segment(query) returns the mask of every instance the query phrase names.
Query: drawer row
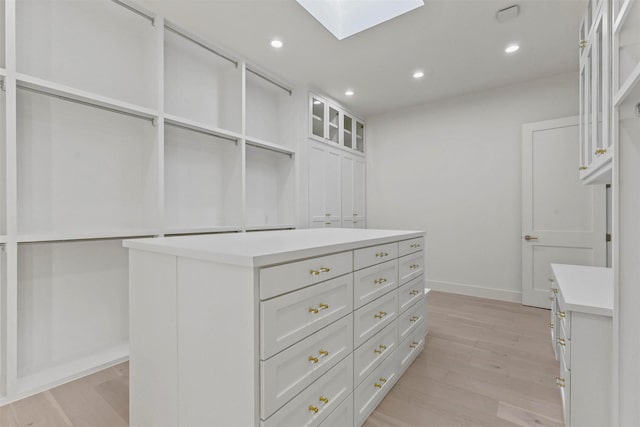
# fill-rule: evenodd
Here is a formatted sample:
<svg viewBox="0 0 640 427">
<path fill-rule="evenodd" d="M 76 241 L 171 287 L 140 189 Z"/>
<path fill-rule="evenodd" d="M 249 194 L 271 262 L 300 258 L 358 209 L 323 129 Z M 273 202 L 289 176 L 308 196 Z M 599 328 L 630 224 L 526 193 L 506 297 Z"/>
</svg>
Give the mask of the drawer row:
<svg viewBox="0 0 640 427">
<path fill-rule="evenodd" d="M 398 346 L 398 321 L 394 321 L 353 354 L 346 351 L 350 321 L 348 317 L 323 330 L 323 339 L 333 335 L 338 351 L 299 358 L 305 363 L 311 363 L 312 369 L 298 369 L 297 372 L 308 372 L 291 381 L 296 375 L 291 365 L 285 363 L 280 366 L 262 366 L 261 415 L 263 426 L 295 425 L 315 426 L 320 425 L 361 425 L 375 408 L 424 347 L 424 337 L 426 330 L 426 320 L 419 320 Z M 374 364 L 362 356 L 368 352 L 376 356 Z M 305 351 L 300 351 L 299 356 L 306 356 Z M 274 359 L 262 363 L 271 363 Z"/>
<path fill-rule="evenodd" d="M 265 300 L 328 280 L 354 271 L 358 272 L 363 269 L 390 261 L 399 260 L 400 280 L 405 276 L 415 276 L 418 269 L 424 269 L 423 262 L 424 237 L 404 241 L 334 254 L 260 269 L 260 299 Z M 362 274 L 374 274 L 372 272 Z M 397 281 L 397 275 L 393 278 Z"/>
<path fill-rule="evenodd" d="M 367 297 L 367 304 L 354 305 L 354 301 L 364 294 L 357 290 L 359 281 L 354 286 L 354 274 L 349 274 L 260 303 L 260 333 L 261 359 L 266 360 L 288 347 L 354 311 L 354 334 L 356 348 L 383 327 L 399 313 L 405 310 L 424 295 L 424 282 L 422 274 L 414 277 L 397 289 L 397 282 L 393 282 L 395 286 L 382 288 L 384 292 L 377 292 L 371 297 Z"/>
</svg>

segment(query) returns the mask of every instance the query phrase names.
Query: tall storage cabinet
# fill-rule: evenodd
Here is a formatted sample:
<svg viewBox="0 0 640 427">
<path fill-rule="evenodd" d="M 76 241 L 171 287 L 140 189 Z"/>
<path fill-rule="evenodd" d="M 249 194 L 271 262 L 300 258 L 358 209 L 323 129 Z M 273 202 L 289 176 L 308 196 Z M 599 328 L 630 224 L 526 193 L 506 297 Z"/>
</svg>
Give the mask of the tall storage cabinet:
<svg viewBox="0 0 640 427">
<path fill-rule="evenodd" d="M 266 73 L 129 0 L 3 0 L 0 7 L 0 246 L 0 405 L 127 359 L 128 353 L 128 259 L 122 238 L 295 228 L 296 117 L 291 88 Z"/>
<path fill-rule="evenodd" d="M 327 227 L 366 228 L 365 199 L 365 126 L 363 121 L 325 98 L 312 93 L 309 97 L 309 139 L 308 150 L 309 198 L 309 223 L 311 228 Z"/>
</svg>

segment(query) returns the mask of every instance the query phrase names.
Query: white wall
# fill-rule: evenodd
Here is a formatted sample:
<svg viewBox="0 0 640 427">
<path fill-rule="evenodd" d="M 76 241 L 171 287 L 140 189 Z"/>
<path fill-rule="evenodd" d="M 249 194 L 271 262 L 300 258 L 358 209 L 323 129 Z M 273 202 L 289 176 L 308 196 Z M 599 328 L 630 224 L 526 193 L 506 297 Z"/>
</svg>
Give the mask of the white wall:
<svg viewBox="0 0 640 427">
<path fill-rule="evenodd" d="M 525 123 L 574 115 L 578 115 L 578 76 L 572 72 L 526 83 L 458 97 L 368 118 L 367 191 L 368 228 L 398 228 L 427 230 L 427 286 L 435 289 L 520 302 L 521 282 L 521 125 Z"/>
</svg>

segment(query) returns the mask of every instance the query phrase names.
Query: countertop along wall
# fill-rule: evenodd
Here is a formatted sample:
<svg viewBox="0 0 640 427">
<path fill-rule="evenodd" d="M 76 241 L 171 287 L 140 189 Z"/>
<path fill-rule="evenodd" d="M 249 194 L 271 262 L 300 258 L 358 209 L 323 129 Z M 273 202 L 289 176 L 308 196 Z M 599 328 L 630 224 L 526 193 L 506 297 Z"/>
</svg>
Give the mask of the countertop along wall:
<svg viewBox="0 0 640 427">
<path fill-rule="evenodd" d="M 367 178 L 367 211 L 369 228 L 426 230 L 427 286 L 433 289 L 511 301 L 521 301 L 521 142 L 522 124 L 578 114 L 578 77 L 576 73 L 567 73 L 525 83 L 467 95 L 367 118 L 368 129 Z"/>
</svg>

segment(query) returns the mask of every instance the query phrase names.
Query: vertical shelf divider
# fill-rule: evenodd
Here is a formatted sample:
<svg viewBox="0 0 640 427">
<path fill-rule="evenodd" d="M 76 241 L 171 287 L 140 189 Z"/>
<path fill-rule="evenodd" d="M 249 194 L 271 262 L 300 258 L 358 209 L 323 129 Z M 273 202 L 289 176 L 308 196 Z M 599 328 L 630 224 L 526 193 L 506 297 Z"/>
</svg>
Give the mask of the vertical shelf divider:
<svg viewBox="0 0 640 427">
<path fill-rule="evenodd" d="M 241 193 L 242 225 L 242 232 L 247 232 L 247 184 L 246 161 L 247 157 L 246 130 L 246 114 L 247 110 L 246 106 L 247 102 L 247 89 L 246 85 L 247 73 L 246 61 L 242 61 L 240 64 L 241 68 L 241 131 L 242 135 L 241 144 Z"/>
<path fill-rule="evenodd" d="M 156 210 L 156 216 L 155 221 L 159 232 L 158 237 L 163 237 L 166 231 L 165 204 L 165 124 L 164 120 L 165 108 L 165 100 L 164 51 L 165 25 L 164 16 L 156 16 L 154 22 L 156 33 L 156 37 L 157 79 L 157 107 L 158 115 L 155 121 L 157 150 L 156 174 L 157 184 L 156 189 L 157 193 Z"/>
<path fill-rule="evenodd" d="M 5 79 L 6 101 L 6 127 L 5 131 L 6 157 L 6 218 L 7 242 L 5 246 L 7 259 L 6 266 L 6 289 L 4 301 L 5 329 L 2 334 L 5 340 L 3 344 L 5 380 L 4 389 L 5 395 L 9 397 L 15 394 L 17 387 L 17 332 L 18 328 L 17 321 L 18 316 L 17 309 L 18 302 L 17 295 L 17 167 L 17 132 L 16 39 L 16 0 L 5 0 L 5 59 L 6 75 Z"/>
</svg>

